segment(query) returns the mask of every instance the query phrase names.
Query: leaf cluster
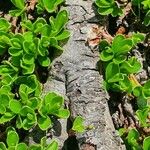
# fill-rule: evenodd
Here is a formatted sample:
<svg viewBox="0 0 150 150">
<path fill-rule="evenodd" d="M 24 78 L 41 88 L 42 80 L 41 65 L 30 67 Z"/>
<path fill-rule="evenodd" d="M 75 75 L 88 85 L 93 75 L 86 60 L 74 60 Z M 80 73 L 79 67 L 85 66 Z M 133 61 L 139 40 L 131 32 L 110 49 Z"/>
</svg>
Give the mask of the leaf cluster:
<svg viewBox="0 0 150 150">
<path fill-rule="evenodd" d="M 5 19 L 1 18 L 0 19 L 0 55 L 4 55 L 8 50 L 9 57 L 10 55 L 9 60 L 3 60 L 2 64 L 4 64 L 0 66 L 0 75 L 9 74 L 14 76 L 21 73 L 21 74 L 26 75 L 34 73 L 35 69 L 37 65 L 38 64 L 43 67 L 47 67 L 51 64 L 51 60 L 49 56 L 50 55 L 50 51 L 53 47 L 62 51 L 63 50 L 59 45 L 59 41 L 63 40 L 69 37 L 70 36 L 70 32 L 64 28 L 68 20 L 68 14 L 66 10 L 62 10 L 57 14 L 56 18 L 52 17 L 50 17 L 49 22 L 48 24 L 45 19 L 41 18 L 37 18 L 37 20 L 33 23 L 29 20 L 28 20 L 21 22 L 22 29 L 26 31 L 26 32 L 14 34 L 12 32 L 8 32 L 11 26 Z"/>
<path fill-rule="evenodd" d="M 55 140 L 53 141 L 49 144 L 46 143 L 46 137 L 44 137 L 41 139 L 41 143 L 39 144 L 33 144 L 29 146 L 28 146 L 24 143 L 20 142 L 22 143 L 19 142 L 19 137 L 16 131 L 11 129 L 12 130 L 8 129 L 7 134 L 6 144 L 2 142 L 0 142 L 0 149 L 3 150 L 58 150 L 58 144 Z"/>
<path fill-rule="evenodd" d="M 123 10 L 127 4 L 125 4 L 125 6 L 121 3 L 120 5 L 117 0 L 96 0 L 95 2 L 98 7 L 98 10 L 99 14 L 103 15 L 107 15 L 111 14 L 114 17 L 118 16 L 122 16 L 123 14 Z M 149 26 L 150 24 L 150 0 L 133 0 L 131 1 L 132 7 L 132 11 L 133 9 L 133 7 L 137 7 L 138 9 L 139 14 L 136 14 L 140 19 L 144 19 L 140 17 L 140 11 L 144 12 L 145 14 L 144 20 L 143 22 L 145 26 Z M 135 13 L 133 14 L 135 15 Z"/>
<path fill-rule="evenodd" d="M 12 127 L 18 130 L 22 129 L 27 131 L 37 126 L 42 130 L 45 131 L 53 127 L 53 120 L 62 118 L 65 119 L 69 118 L 70 113 L 68 109 L 64 108 L 64 98 L 57 93 L 53 92 L 49 92 L 43 96 L 42 93 L 42 85 L 39 80 L 38 81 L 39 76 L 37 72 L 37 68 L 47 68 L 51 65 L 54 53 L 57 51 L 63 51 L 62 45 L 63 41 L 69 38 L 70 32 L 66 29 L 66 25 L 68 21 L 68 12 L 64 9 L 59 11 L 58 7 L 65 1 L 63 0 L 39 0 L 36 5 L 34 12 L 38 16 L 32 20 L 28 19 L 28 2 L 24 0 L 9 0 L 14 6 L 13 10 L 8 11 L 10 15 L 16 17 L 21 21 L 15 25 L 20 29 L 16 32 L 13 31 L 14 26 L 10 23 L 4 18 L 0 17 L 0 87 L 0 124 L 5 126 L 12 123 L 16 125 Z M 19 136 L 15 130 L 7 131 L 7 136 L 6 143 L 0 142 L 0 150 L 58 150 L 58 143 L 54 141 L 51 144 L 47 145 L 45 136 L 41 139 L 41 143 L 39 144 L 32 145 L 28 147 L 25 143 L 19 143 Z M 49 13 L 45 18 L 38 15 L 45 11 Z"/>
<path fill-rule="evenodd" d="M 111 90 L 120 91 L 124 91 L 130 93 L 131 93 L 135 85 L 129 77 L 130 74 L 133 74 L 139 72 L 142 66 L 140 62 L 134 57 L 129 57 L 129 53 L 132 49 L 133 47 L 137 45 L 137 43 L 142 42 L 144 39 L 144 35 L 139 33 L 134 33 L 131 38 L 126 38 L 125 36 L 121 35 L 117 35 L 114 39 L 111 45 L 105 40 L 101 41 L 100 44 L 100 52 L 101 50 L 100 59 L 104 62 L 105 68 L 105 85 L 108 91 L 110 88 Z"/>
<path fill-rule="evenodd" d="M 146 81 L 145 85 L 141 85 L 135 81 L 134 74 L 135 74 L 139 72 L 142 66 L 141 63 L 133 56 L 132 58 L 129 54 L 132 49 L 139 43 L 143 41 L 144 41 L 145 37 L 143 34 L 139 33 L 135 33 L 129 38 L 127 38 L 122 35 L 118 35 L 114 37 L 114 39 L 110 45 L 106 40 L 101 41 L 100 44 L 100 59 L 103 61 L 105 70 L 105 85 L 107 90 L 117 91 L 121 92 L 125 92 L 129 94 L 131 94 L 136 98 L 138 106 L 138 110 L 136 111 L 136 115 L 139 121 L 139 124 L 141 128 L 146 128 L 150 127 L 149 117 L 150 111 L 149 103 L 150 95 L 150 80 Z M 135 150 L 146 150 L 150 149 L 150 138 L 149 136 L 144 138 L 143 141 L 143 146 L 139 141 L 141 136 L 139 131 L 135 129 L 129 130 L 131 131 L 126 131 L 126 129 L 120 129 L 121 136 L 125 135 L 124 134 L 124 133 L 128 132 L 128 134 L 126 138 L 125 136 L 125 140 L 130 149 Z"/>
</svg>

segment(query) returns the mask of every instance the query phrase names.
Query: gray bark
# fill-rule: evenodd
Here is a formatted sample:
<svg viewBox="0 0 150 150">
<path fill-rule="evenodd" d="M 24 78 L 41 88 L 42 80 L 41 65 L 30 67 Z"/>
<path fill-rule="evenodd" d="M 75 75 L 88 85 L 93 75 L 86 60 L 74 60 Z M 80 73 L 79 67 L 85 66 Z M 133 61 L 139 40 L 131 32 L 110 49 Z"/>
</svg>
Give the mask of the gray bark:
<svg viewBox="0 0 150 150">
<path fill-rule="evenodd" d="M 98 67 L 99 56 L 99 52 L 91 49 L 86 43 L 88 34 L 92 27 L 98 23 L 103 21 L 96 18 L 93 7 L 93 1 L 91 0 L 83 1 L 85 0 L 66 0 L 66 8 L 69 12 L 70 16 L 70 20 L 68 26 L 71 32 L 71 36 L 64 48 L 65 49 L 62 55 L 54 60 L 52 67 L 49 73 L 49 78 L 47 82 L 44 86 L 44 92 L 53 91 L 57 92 L 61 94 L 65 97 L 66 104 L 69 108 L 71 112 L 71 118 L 75 118 L 77 115 L 81 115 L 85 120 L 85 125 L 87 126 L 91 125 L 94 127 L 90 130 L 88 130 L 82 134 L 77 134 L 77 141 L 78 139 L 80 149 L 84 149 L 90 150 L 90 148 L 84 148 L 84 144 L 86 143 L 90 145 L 93 145 L 94 149 L 101 150 L 125 150 L 125 146 L 123 145 L 122 141 L 116 133 L 113 125 L 111 117 L 109 112 L 108 103 L 109 98 L 108 94 L 104 91 L 103 86 L 103 78 L 101 72 Z M 63 143 L 68 137 L 66 130 L 67 123 L 64 119 L 59 123 L 61 123 L 62 129 L 60 134 L 53 133 L 53 136 L 59 138 L 59 144 L 63 146 Z M 56 127 L 56 131 L 60 127 Z M 74 150 L 73 146 L 71 150 Z"/>
</svg>

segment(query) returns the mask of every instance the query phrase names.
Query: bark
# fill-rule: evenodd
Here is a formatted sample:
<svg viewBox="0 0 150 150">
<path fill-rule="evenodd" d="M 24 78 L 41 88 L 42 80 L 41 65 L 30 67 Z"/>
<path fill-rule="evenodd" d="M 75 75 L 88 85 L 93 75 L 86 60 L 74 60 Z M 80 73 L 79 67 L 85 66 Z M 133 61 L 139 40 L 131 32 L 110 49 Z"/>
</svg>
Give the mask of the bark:
<svg viewBox="0 0 150 150">
<path fill-rule="evenodd" d="M 71 32 L 71 36 L 68 41 L 64 48 L 65 49 L 62 55 L 54 60 L 52 67 L 49 73 L 49 77 L 47 81 L 44 86 L 44 92 L 53 91 L 57 92 L 61 94 L 65 97 L 66 102 L 66 106 L 70 109 L 71 113 L 70 119 L 74 118 L 78 115 L 81 115 L 85 120 L 85 126 L 93 126 L 93 128 L 85 131 L 85 133 L 76 135 L 77 142 L 78 146 L 72 145 L 71 149 L 67 141 L 68 136 L 67 131 L 68 122 L 63 120 L 58 123 L 52 134 L 53 137 L 57 137 L 61 146 L 65 143 L 64 150 L 74 150 L 78 149 L 85 150 L 110 150 L 125 150 L 125 146 L 123 144 L 121 139 L 116 133 L 109 111 L 108 104 L 109 97 L 107 93 L 103 90 L 103 81 L 102 70 L 98 62 L 99 60 L 99 52 L 88 45 L 87 40 L 89 36 L 91 29 L 99 24 L 106 24 L 106 20 L 99 20 L 96 15 L 94 10 L 95 10 L 92 0 L 66 0 L 65 10 L 66 9 L 69 11 L 70 17 L 68 28 Z"/>
</svg>

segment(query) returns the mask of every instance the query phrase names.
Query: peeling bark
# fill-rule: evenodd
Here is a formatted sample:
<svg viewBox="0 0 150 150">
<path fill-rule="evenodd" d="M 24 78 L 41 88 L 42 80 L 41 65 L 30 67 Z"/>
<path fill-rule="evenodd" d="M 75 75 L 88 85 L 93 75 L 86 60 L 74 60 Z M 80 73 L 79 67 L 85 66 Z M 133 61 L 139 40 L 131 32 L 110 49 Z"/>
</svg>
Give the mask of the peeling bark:
<svg viewBox="0 0 150 150">
<path fill-rule="evenodd" d="M 99 21 L 95 15 L 93 7 L 93 1 L 89 0 L 84 1 L 80 0 L 66 0 L 66 8 L 70 14 L 70 20 L 68 26 L 71 32 L 71 36 L 68 42 L 64 47 L 65 50 L 62 55 L 54 60 L 52 67 L 49 73 L 49 78 L 47 82 L 44 86 L 44 91 L 45 93 L 51 90 L 59 93 L 64 95 L 66 102 L 66 106 L 70 109 L 71 113 L 71 118 L 75 118 L 77 115 L 81 115 L 85 120 L 86 127 L 91 125 L 94 127 L 86 131 L 85 133 L 76 135 L 77 143 L 79 147 L 74 146 L 71 148 L 64 146 L 63 150 L 74 150 L 78 149 L 83 150 L 125 150 L 125 147 L 119 137 L 115 132 L 115 131 L 109 111 L 108 104 L 109 97 L 103 88 L 103 78 L 101 72 L 103 71 L 99 69 L 98 63 L 99 59 L 99 54 L 98 50 L 93 50 L 87 45 L 87 41 L 88 31 L 90 31 L 92 27 L 100 23 L 102 24 L 106 24 L 106 20 L 101 20 Z M 67 124 L 64 120 L 60 122 L 62 130 L 60 130 L 61 134 L 58 135 L 53 133 L 53 137 L 57 137 L 61 146 L 63 145 L 65 141 L 68 137 L 67 130 Z M 59 131 L 59 127 L 55 129 Z"/>
</svg>

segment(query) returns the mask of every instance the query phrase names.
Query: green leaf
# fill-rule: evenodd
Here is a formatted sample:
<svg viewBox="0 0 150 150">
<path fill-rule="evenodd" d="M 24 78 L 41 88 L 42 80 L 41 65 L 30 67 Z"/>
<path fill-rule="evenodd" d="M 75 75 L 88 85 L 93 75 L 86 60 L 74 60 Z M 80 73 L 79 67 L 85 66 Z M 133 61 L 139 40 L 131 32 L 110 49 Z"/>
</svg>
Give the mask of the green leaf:
<svg viewBox="0 0 150 150">
<path fill-rule="evenodd" d="M 52 121 L 51 120 L 47 115 L 45 119 L 44 117 L 39 117 L 38 120 L 38 124 L 41 130 L 47 130 L 52 127 Z"/>
<path fill-rule="evenodd" d="M 36 75 L 30 75 L 28 76 L 19 76 L 15 82 L 16 84 L 20 86 L 22 84 L 26 85 L 26 87 L 27 85 L 29 89 L 26 89 L 30 91 L 30 93 L 34 92 L 36 89 L 39 83 L 39 81 L 37 79 Z"/>
<path fill-rule="evenodd" d="M 96 0 L 96 5 L 99 7 L 98 12 L 102 15 L 107 15 L 112 13 L 113 12 L 113 8 L 114 4 L 115 4 L 113 0 Z"/>
<path fill-rule="evenodd" d="M 27 113 L 34 114 L 35 113 L 33 109 L 27 106 L 23 106 L 20 112 L 20 115 L 25 117 L 29 114 Z"/>
<path fill-rule="evenodd" d="M 7 135 L 7 139 L 6 140 L 8 147 L 12 146 L 16 146 L 19 142 L 19 138 L 18 134 L 14 131 L 9 131 Z"/>
<path fill-rule="evenodd" d="M 0 18 L 0 31 L 5 31 L 6 32 L 10 29 L 11 25 L 6 19 L 2 18 Z"/>
<path fill-rule="evenodd" d="M 0 107 L 0 114 L 5 114 L 6 112 L 6 107 L 5 109 L 4 105 L 1 104 Z"/>
<path fill-rule="evenodd" d="M 44 26 L 42 27 L 40 32 L 42 36 L 44 36 L 49 37 L 51 32 L 51 26 L 47 24 L 44 24 L 46 25 L 42 25 Z"/>
<path fill-rule="evenodd" d="M 0 142 L 0 150 L 7 150 L 6 145 L 2 142 Z"/>
<path fill-rule="evenodd" d="M 141 2 L 143 5 L 144 9 L 150 9 L 150 0 L 145 0 Z"/>
<path fill-rule="evenodd" d="M 116 1 L 115 4 L 113 7 L 114 7 L 113 10 L 112 14 L 110 14 L 114 17 L 121 16 L 123 13 L 123 9 L 120 7 L 118 7 L 118 3 Z"/>
<path fill-rule="evenodd" d="M 47 110 L 50 114 L 56 111 L 61 108 L 64 102 L 64 100 L 62 96 L 58 96 L 58 95 L 54 97 L 53 98 L 54 94 L 53 93 L 49 93 L 44 97 L 44 101 L 45 105 L 44 107 L 47 107 Z"/>
<path fill-rule="evenodd" d="M 5 93 L 6 94 L 0 94 L 0 101 L 1 103 L 0 104 L 4 106 L 8 106 L 9 104 L 10 97 Z"/>
<path fill-rule="evenodd" d="M 21 98 L 23 103 L 26 103 L 28 99 L 28 95 L 32 92 L 30 88 L 26 85 L 25 84 L 21 84 L 19 88 L 19 94 Z"/>
<path fill-rule="evenodd" d="M 50 57 L 49 59 L 46 55 L 45 57 L 40 56 L 39 55 L 38 60 L 41 66 L 46 67 L 47 67 L 51 64 Z"/>
<path fill-rule="evenodd" d="M 149 136 L 145 138 L 143 142 L 143 150 L 149 150 L 150 148 L 150 136 Z"/>
<path fill-rule="evenodd" d="M 22 120 L 20 115 L 18 115 L 16 121 L 16 126 L 18 129 L 22 128 Z"/>
<path fill-rule="evenodd" d="M 44 7 L 43 0 L 38 0 L 38 4 L 36 5 L 37 11 L 38 14 L 42 14 L 44 11 Z"/>
<path fill-rule="evenodd" d="M 147 99 L 150 97 L 150 80 L 148 80 L 144 85 L 142 89 L 143 96 Z"/>
<path fill-rule="evenodd" d="M 142 87 L 140 86 L 138 86 L 134 88 L 133 91 L 134 96 L 139 97 L 140 97 L 140 96 L 142 93 Z"/>
<path fill-rule="evenodd" d="M 20 63 L 20 67 L 21 65 L 23 75 L 26 75 L 33 74 L 33 73 L 35 69 L 35 63 L 28 65 L 29 64 L 25 64 L 21 59 Z"/>
<path fill-rule="evenodd" d="M 124 77 L 123 76 L 124 79 L 120 81 L 119 82 L 120 88 L 121 90 L 126 92 L 131 93 L 133 89 L 131 88 L 133 88 L 131 83 L 127 75 L 123 75 Z"/>
<path fill-rule="evenodd" d="M 56 141 L 52 141 L 47 147 L 45 150 L 58 150 L 59 149 L 58 144 Z"/>
<path fill-rule="evenodd" d="M 21 26 L 26 29 L 30 31 L 34 30 L 33 29 L 33 26 L 31 20 L 23 20 L 25 21 L 21 22 Z"/>
<path fill-rule="evenodd" d="M 123 54 L 119 55 L 116 57 L 114 57 L 113 62 L 116 64 L 120 64 L 124 62 L 125 62 L 126 58 L 127 58 L 126 55 L 121 55 Z"/>
<path fill-rule="evenodd" d="M 25 8 L 21 10 L 21 9 L 10 10 L 9 13 L 10 15 L 14 17 L 18 17 L 23 13 Z"/>
<path fill-rule="evenodd" d="M 27 33 L 27 31 L 23 33 L 23 36 L 25 41 L 33 43 L 30 41 L 34 41 L 33 40 L 34 37 L 33 32 L 29 31 Z M 32 24 L 32 23 L 31 22 L 31 24 Z"/>
<path fill-rule="evenodd" d="M 11 100 L 9 103 L 9 107 L 11 111 L 17 114 L 19 113 L 22 108 L 22 106 L 20 102 L 16 100 Z"/>
<path fill-rule="evenodd" d="M 33 109 L 34 109 L 34 110 L 38 108 L 39 104 L 39 102 L 41 99 L 36 98 L 38 97 L 32 97 L 27 101 L 27 105 Z"/>
<path fill-rule="evenodd" d="M 56 17 L 54 20 L 54 18 L 50 18 L 50 22 L 52 27 L 52 31 L 51 36 L 56 36 L 59 32 L 60 34 L 60 32 L 65 26 L 68 21 L 68 12 L 66 10 L 63 10 L 59 11 L 59 12 Z"/>
<path fill-rule="evenodd" d="M 63 0 L 42 0 L 43 3 L 46 10 L 50 13 L 54 12 L 56 10 L 57 6 L 63 2 L 65 1 Z"/>
<path fill-rule="evenodd" d="M 55 39 L 57 38 L 52 37 L 54 38 L 50 38 L 50 44 L 53 48 L 54 47 L 59 50 L 63 51 L 63 48 L 59 46 L 59 44 L 57 40 Z"/>
<path fill-rule="evenodd" d="M 29 148 L 29 150 L 41 150 L 41 145 L 33 144 L 35 145 L 31 145 Z"/>
<path fill-rule="evenodd" d="M 20 56 L 23 52 L 23 50 L 19 48 L 11 47 L 8 49 L 9 54 L 12 56 Z"/>
<path fill-rule="evenodd" d="M 110 14 L 114 17 L 115 17 L 122 14 L 123 13 L 121 8 L 116 4 L 114 0 L 96 0 L 96 5 L 98 6 L 98 10 L 99 14 L 104 15 L 109 15 Z"/>
<path fill-rule="evenodd" d="M 47 137 L 45 136 L 41 138 L 40 144 L 43 149 L 47 146 Z"/>
<path fill-rule="evenodd" d="M 84 132 L 85 131 L 84 120 L 81 116 L 77 116 L 74 121 L 73 124 L 72 130 L 76 131 L 77 132 Z"/>
<path fill-rule="evenodd" d="M 112 78 L 117 74 L 120 73 L 119 65 L 112 62 L 108 64 L 106 68 L 106 75 L 105 73 L 106 79 L 107 81 Z"/>
<path fill-rule="evenodd" d="M 7 112 L 0 118 L 0 122 L 1 124 L 7 122 L 8 122 L 14 118 L 15 116 L 15 114 L 11 112 Z"/>
<path fill-rule="evenodd" d="M 42 40 L 38 41 L 40 40 L 37 41 L 38 46 L 37 50 L 39 55 L 43 56 L 44 57 L 47 53 L 48 55 L 48 52 L 47 47 L 43 47 L 43 45 Z M 50 46 L 50 43 L 49 44 Z"/>
<path fill-rule="evenodd" d="M 142 96 L 141 96 L 137 98 L 137 104 L 139 109 L 144 109 L 147 105 L 147 99 L 146 99 Z"/>
<path fill-rule="evenodd" d="M 150 9 L 146 14 L 144 18 L 144 24 L 145 26 L 149 26 L 150 24 Z"/>
<path fill-rule="evenodd" d="M 35 55 L 36 53 L 36 46 L 34 42 L 26 41 L 24 41 L 23 44 L 23 48 L 26 53 L 30 55 Z"/>
<path fill-rule="evenodd" d="M 14 150 L 28 150 L 28 148 L 26 144 L 24 143 L 19 143 L 16 147 L 16 149 Z"/>
<path fill-rule="evenodd" d="M 13 38 L 9 41 L 11 42 L 11 46 L 17 49 L 22 49 L 22 43 L 19 38 Z"/>
<path fill-rule="evenodd" d="M 115 54 L 115 55 L 119 56 L 117 55 L 123 54 L 127 54 L 131 49 L 133 45 L 133 44 L 131 39 L 126 39 L 123 35 L 119 35 L 119 33 L 114 39 L 112 43 L 112 49 Z"/>
<path fill-rule="evenodd" d="M 101 42 L 100 40 L 99 47 L 99 51 L 102 52 L 104 50 L 108 50 L 106 49 L 110 48 L 110 45 L 107 40 L 102 40 Z"/>
<path fill-rule="evenodd" d="M 23 0 L 11 0 L 11 1 L 17 8 L 22 9 L 25 7 L 25 1 Z"/>
<path fill-rule="evenodd" d="M 33 109 L 27 106 L 23 106 L 23 107 L 20 112 L 20 116 L 21 116 L 18 121 L 18 125 L 23 127 L 23 129 L 28 130 L 30 129 L 37 124 L 37 120 L 36 115 Z"/>
<path fill-rule="evenodd" d="M 145 37 L 145 34 L 144 34 L 137 32 L 138 33 L 133 33 L 132 38 L 133 43 L 135 46 L 139 43 L 144 41 Z"/>
<path fill-rule="evenodd" d="M 112 58 L 113 60 L 114 54 L 111 48 L 109 48 L 104 50 L 103 50 L 100 55 L 100 59 L 103 61 L 110 61 Z"/>
<path fill-rule="evenodd" d="M 139 72 L 142 67 L 141 63 L 136 59 L 138 58 L 132 57 L 128 60 L 123 62 L 120 67 L 121 72 L 123 72 L 127 74 L 131 74 Z"/>
<path fill-rule="evenodd" d="M 37 33 L 41 31 L 42 27 L 46 24 L 47 24 L 46 20 L 43 18 L 37 18 L 37 19 L 33 24 L 34 33 Z"/>
<path fill-rule="evenodd" d="M 61 33 L 56 36 L 56 38 L 59 42 L 59 40 L 63 40 L 70 37 L 70 31 L 66 30 L 63 30 Z"/>
<path fill-rule="evenodd" d="M 3 85 L 11 85 L 13 81 L 13 79 L 9 74 L 7 75 L 6 75 L 2 77 L 2 82 L 1 80 L 2 84 Z"/>
<path fill-rule="evenodd" d="M 124 77 L 122 73 L 118 73 L 116 74 L 109 79 L 108 78 L 108 83 L 112 83 L 117 82 L 124 80 Z"/>
<path fill-rule="evenodd" d="M 98 9 L 98 13 L 101 15 L 108 15 L 112 13 L 113 12 L 113 8 L 111 7 L 101 7 L 99 8 Z"/>
<path fill-rule="evenodd" d="M 49 37 L 43 36 L 42 36 L 40 43 L 41 46 L 47 48 L 49 46 L 50 42 Z"/>
<path fill-rule="evenodd" d="M 42 91 L 42 84 L 39 82 L 37 82 L 37 88 L 36 88 L 34 93 L 36 93 L 34 95 L 38 97 L 41 95 Z"/>
<path fill-rule="evenodd" d="M 55 115 L 60 118 L 62 118 L 67 119 L 70 115 L 70 114 L 69 110 L 65 109 L 59 109 L 59 110 L 53 113 Z"/>
<path fill-rule="evenodd" d="M 131 129 L 128 134 L 127 139 L 129 144 L 134 147 L 137 147 L 138 144 L 137 141 L 138 140 L 140 136 L 139 132 L 135 129 Z"/>
<path fill-rule="evenodd" d="M 136 113 L 137 116 L 140 122 L 140 124 L 142 127 L 146 127 L 148 124 L 147 123 L 147 119 L 149 111 L 149 108 L 145 108 L 141 110 L 137 110 Z"/>
<path fill-rule="evenodd" d="M 34 55 L 29 54 L 25 54 L 25 56 L 24 54 L 22 59 L 23 63 L 27 64 L 28 65 L 32 65 L 34 62 Z"/>
<path fill-rule="evenodd" d="M 122 137 L 127 131 L 128 130 L 124 128 L 120 128 L 118 131 L 119 132 L 119 136 Z"/>
</svg>

